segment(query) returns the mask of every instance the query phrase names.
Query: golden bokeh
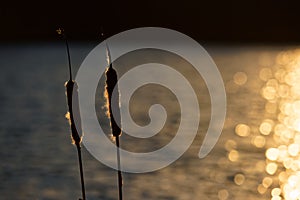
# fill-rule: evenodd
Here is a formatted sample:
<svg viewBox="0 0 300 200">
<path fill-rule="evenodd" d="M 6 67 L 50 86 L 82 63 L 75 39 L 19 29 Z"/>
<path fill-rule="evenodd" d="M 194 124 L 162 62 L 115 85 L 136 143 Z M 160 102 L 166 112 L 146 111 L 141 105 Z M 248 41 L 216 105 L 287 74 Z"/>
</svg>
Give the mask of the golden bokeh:
<svg viewBox="0 0 300 200">
<path fill-rule="evenodd" d="M 268 100 L 275 100 L 275 99 L 277 96 L 276 88 L 275 88 L 271 86 L 267 86 L 263 88 L 261 92 L 264 98 L 266 98 Z"/>
<path fill-rule="evenodd" d="M 257 189 L 260 194 L 265 194 L 268 187 L 275 186 L 270 190 L 271 200 L 300 200 L 300 50 L 293 50 L 291 51 L 283 51 L 278 54 L 275 61 L 274 72 L 269 68 L 264 68 L 260 70 L 259 75 L 260 79 L 266 82 L 265 83 L 261 90 L 261 94 L 267 101 L 265 108 L 266 113 L 273 114 L 274 120 L 267 119 L 262 122 L 259 127 L 259 130 L 263 137 L 271 137 L 274 141 L 272 146 L 268 146 L 265 153 L 266 159 L 265 171 L 274 178 L 265 177 Z M 255 141 L 257 136 L 255 136 L 252 141 L 255 146 Z M 275 185 L 273 180 L 277 180 Z"/>
<path fill-rule="evenodd" d="M 265 137 L 261 136 L 255 136 L 251 139 L 253 140 L 251 141 L 254 146 L 258 148 L 263 148 L 265 145 L 266 141 Z"/>
<path fill-rule="evenodd" d="M 257 191 L 261 194 L 262 194 L 266 193 L 267 189 L 268 188 L 264 187 L 261 183 L 259 186 L 258 184 Z"/>
<path fill-rule="evenodd" d="M 228 159 L 233 162 L 236 162 L 239 158 L 239 152 L 235 150 L 231 150 L 228 154 Z"/>
<path fill-rule="evenodd" d="M 276 170 L 277 172 L 278 165 L 277 164 L 272 162 L 273 163 L 268 163 L 266 166 L 266 172 L 271 175 L 275 174 Z"/>
<path fill-rule="evenodd" d="M 272 161 L 276 161 L 278 159 L 279 155 L 279 150 L 276 148 L 269 148 L 266 152 L 266 156 L 268 159 Z"/>
<path fill-rule="evenodd" d="M 280 196 L 281 192 L 281 189 L 279 188 L 273 188 L 271 192 L 272 197 L 279 196 Z"/>
<path fill-rule="evenodd" d="M 236 185 L 242 185 L 243 184 L 245 180 L 245 176 L 242 174 L 236 174 L 234 177 L 234 181 Z"/>
<path fill-rule="evenodd" d="M 225 189 L 220 190 L 218 192 L 218 196 L 219 200 L 227 200 L 229 196 L 229 194 L 227 190 Z"/>
<path fill-rule="evenodd" d="M 247 74 L 243 72 L 238 72 L 234 74 L 233 79 L 234 83 L 238 85 L 244 85 L 247 81 L 248 77 L 247 79 Z"/>
<path fill-rule="evenodd" d="M 235 133 L 239 136 L 244 137 L 246 137 L 250 135 L 250 127 L 245 124 L 238 124 L 235 129 Z"/>
<path fill-rule="evenodd" d="M 265 177 L 262 182 L 262 184 L 265 188 L 269 188 L 273 183 L 273 179 L 270 177 Z"/>
<path fill-rule="evenodd" d="M 226 158 L 218 162 L 219 165 L 236 165 L 245 158 L 243 152 L 243 142 L 247 140 L 247 142 L 251 141 L 251 144 L 260 151 L 264 151 L 266 159 L 257 162 L 254 166 L 258 173 L 265 173 L 265 177 L 257 184 L 257 192 L 267 197 L 272 200 L 300 200 L 300 49 L 288 51 L 283 51 L 277 54 L 276 58 L 268 53 L 262 53 L 259 58 L 258 63 L 261 68 L 258 75 L 263 84 L 260 91 L 261 96 L 266 100 L 263 106 L 265 112 L 264 119 L 257 123 L 257 126 L 250 125 L 245 123 L 237 123 L 234 131 L 237 137 L 243 137 L 244 141 L 240 142 L 241 139 L 230 139 L 225 142 L 224 147 L 227 152 L 227 160 Z M 226 91 L 230 93 L 234 93 L 242 91 L 242 86 L 251 81 L 245 72 L 238 72 L 234 74 L 233 79 L 227 82 L 226 87 Z M 246 186 L 246 177 L 242 172 L 234 175 L 233 180 L 234 184 L 241 186 Z M 228 199 L 229 195 L 227 190 L 219 190 L 218 195 L 219 199 Z"/>
<path fill-rule="evenodd" d="M 267 119 L 268 120 L 264 120 L 261 124 L 259 128 L 260 133 L 264 135 L 269 135 L 271 132 L 273 128 L 274 124 L 273 120 Z"/>
</svg>

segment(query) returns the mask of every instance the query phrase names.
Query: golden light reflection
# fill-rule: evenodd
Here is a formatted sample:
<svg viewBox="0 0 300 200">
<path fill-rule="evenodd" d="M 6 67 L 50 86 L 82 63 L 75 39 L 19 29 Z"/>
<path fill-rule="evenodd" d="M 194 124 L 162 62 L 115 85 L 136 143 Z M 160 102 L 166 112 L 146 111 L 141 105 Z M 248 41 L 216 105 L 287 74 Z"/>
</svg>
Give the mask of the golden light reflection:
<svg viewBox="0 0 300 200">
<path fill-rule="evenodd" d="M 235 150 L 231 150 L 228 155 L 228 159 L 233 162 L 236 162 L 239 158 L 239 152 Z"/>
<path fill-rule="evenodd" d="M 270 177 L 265 177 L 262 182 L 262 184 L 265 188 L 269 188 L 272 184 L 273 183 L 273 179 Z"/>
<path fill-rule="evenodd" d="M 281 193 L 281 189 L 279 188 L 274 188 L 274 190 L 273 188 L 271 192 L 272 198 L 271 200 L 273 200 L 276 199 L 274 200 L 281 199 L 281 195 L 280 197 Z"/>
<path fill-rule="evenodd" d="M 259 128 L 260 133 L 264 135 L 269 135 L 271 132 L 273 128 L 274 124 L 273 120 L 267 119 L 268 120 L 264 120 L 261 124 Z"/>
<path fill-rule="evenodd" d="M 265 145 L 266 141 L 265 137 L 261 136 L 254 136 L 252 139 L 251 143 L 256 147 L 259 148 L 263 148 Z"/>
<path fill-rule="evenodd" d="M 275 88 L 270 86 L 267 86 L 262 89 L 262 94 L 264 97 L 265 98 L 268 100 L 275 100 L 276 96 L 276 90 Z"/>
<path fill-rule="evenodd" d="M 281 192 L 281 189 L 279 188 L 275 188 L 273 189 L 272 189 L 271 193 L 272 197 L 279 196 L 280 196 Z"/>
<path fill-rule="evenodd" d="M 244 124 L 238 124 L 235 129 L 235 131 L 238 136 L 245 137 L 250 135 L 250 127 Z"/>
<path fill-rule="evenodd" d="M 229 195 L 228 191 L 225 189 L 221 189 L 223 190 L 219 190 L 218 195 L 219 200 L 224 200 L 228 199 Z"/>
<path fill-rule="evenodd" d="M 243 184 L 245 180 L 245 176 L 242 174 L 236 174 L 234 178 L 234 181 L 236 185 L 242 185 Z"/>
<path fill-rule="evenodd" d="M 268 159 L 272 161 L 276 161 L 278 159 L 279 155 L 279 150 L 276 148 L 269 148 L 266 152 L 266 156 Z"/>
<path fill-rule="evenodd" d="M 264 138 L 272 136 L 275 145 L 267 147 L 265 154 L 266 158 L 266 163 L 265 170 L 273 178 L 265 177 L 257 189 L 260 194 L 266 193 L 267 189 L 273 186 L 270 191 L 271 196 L 271 200 L 279 200 L 283 199 L 288 200 L 300 200 L 300 50 L 280 52 L 277 56 L 273 68 L 276 70 L 273 71 L 269 68 L 264 68 L 260 70 L 259 75 L 260 79 L 266 82 L 265 83 L 261 90 L 261 94 L 267 101 L 265 108 L 266 113 L 273 114 L 274 120 L 267 119 L 262 122 L 259 127 L 260 132 Z M 255 138 L 259 136 L 255 136 L 252 141 L 256 147 L 260 140 Z M 274 185 L 274 180 L 278 181 Z"/>
<path fill-rule="evenodd" d="M 238 72 L 234 74 L 233 79 L 234 83 L 238 85 L 244 85 L 247 81 L 247 74 L 243 72 Z"/>
<path fill-rule="evenodd" d="M 260 185 L 258 185 L 257 191 L 261 194 L 262 194 L 266 193 L 267 189 L 268 188 L 264 187 L 261 183 Z"/>
<path fill-rule="evenodd" d="M 266 172 L 271 175 L 274 175 L 277 170 L 278 167 L 276 163 L 268 163 L 266 167 Z"/>
</svg>

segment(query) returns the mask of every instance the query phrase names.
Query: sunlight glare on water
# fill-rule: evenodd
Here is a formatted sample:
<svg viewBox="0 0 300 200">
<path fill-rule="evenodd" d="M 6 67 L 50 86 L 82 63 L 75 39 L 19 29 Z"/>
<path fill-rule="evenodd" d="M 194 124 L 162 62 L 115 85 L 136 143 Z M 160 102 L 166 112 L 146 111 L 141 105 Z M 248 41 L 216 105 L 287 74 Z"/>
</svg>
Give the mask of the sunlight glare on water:
<svg viewBox="0 0 300 200">
<path fill-rule="evenodd" d="M 273 175 L 272 180 L 268 177 L 264 178 L 262 186 L 266 188 L 270 186 L 271 182 L 278 181 L 278 184 L 273 186 L 274 187 L 271 191 L 272 200 L 282 199 L 289 200 L 296 200 L 300 199 L 300 50 L 291 50 L 289 51 L 280 52 L 277 56 L 275 70 L 273 71 L 269 68 L 264 68 L 260 70 L 259 76 L 261 80 L 265 81 L 265 85 L 261 90 L 261 94 L 267 101 L 265 108 L 266 113 L 273 114 L 275 120 L 265 119 L 261 124 L 259 128 L 261 134 L 265 136 L 272 135 L 275 145 L 269 146 L 266 151 L 266 171 L 269 175 Z M 257 191 L 261 194 L 265 192 L 263 188 L 259 186 Z"/>
<path fill-rule="evenodd" d="M 190 65 L 174 57 L 160 56 L 161 52 L 150 52 L 147 62 L 154 58 L 162 58 L 177 70 L 185 75 L 197 93 L 201 115 L 199 131 L 193 143 L 180 159 L 165 168 L 152 173 L 140 174 L 132 174 L 124 173 L 124 197 L 131 200 L 152 199 L 192 200 L 196 199 L 207 200 L 213 199 L 226 200 L 238 199 L 249 200 L 257 199 L 268 200 L 297 200 L 300 196 L 300 50 L 282 51 L 282 49 L 296 49 L 289 46 L 246 46 L 226 47 L 210 46 L 209 51 L 217 65 L 224 80 L 227 98 L 227 116 L 222 134 L 212 152 L 204 159 L 198 159 L 198 153 L 211 118 L 211 101 L 205 82 L 198 76 Z M 65 61 L 64 48 L 51 45 L 46 46 L 22 46 L 8 48 L 4 45 L 1 52 L 1 89 L 2 121 L 1 138 L 2 156 L 0 177 L 3 183 L 0 188 L 1 199 L 77 199 L 80 195 L 80 186 L 76 151 L 70 143 L 69 127 L 64 117 L 66 108 L 63 84 L 67 77 Z M 146 87 L 138 90 L 133 99 L 133 119 L 142 124 L 148 124 L 148 109 L 151 105 L 159 103 L 166 107 L 168 118 L 164 128 L 154 137 L 141 140 L 122 134 L 122 148 L 138 152 L 148 152 L 162 147 L 170 142 L 177 132 L 180 122 L 180 106 L 175 96 L 165 88 L 157 87 L 149 91 Z M 116 198 L 117 184 L 115 171 L 100 163 L 82 147 L 87 194 L 87 199 L 111 200 Z M 99 95 L 94 97 L 98 103 L 99 121 L 108 135 L 110 128 L 105 112 L 103 95 L 104 79 L 99 80 Z M 76 70 L 90 50 L 94 47 L 94 43 L 72 45 L 73 62 Z M 123 73 L 136 65 L 130 58 L 127 66 L 122 62 L 119 69 Z"/>
</svg>

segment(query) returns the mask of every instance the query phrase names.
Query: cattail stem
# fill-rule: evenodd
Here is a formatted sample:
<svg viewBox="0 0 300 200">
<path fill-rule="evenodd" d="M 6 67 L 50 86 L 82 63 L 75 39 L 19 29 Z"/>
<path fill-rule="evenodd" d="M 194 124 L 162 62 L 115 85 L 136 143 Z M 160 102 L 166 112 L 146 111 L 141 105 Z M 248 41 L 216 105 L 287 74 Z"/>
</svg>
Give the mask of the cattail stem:
<svg viewBox="0 0 300 200">
<path fill-rule="evenodd" d="M 69 69 L 69 73 L 70 79 L 68 80 L 72 80 L 72 74 L 71 61 L 69 48 L 68 41 L 65 35 L 64 36 L 65 42 L 67 53 L 68 59 Z"/>
<path fill-rule="evenodd" d="M 81 149 L 80 145 L 76 145 L 77 149 L 78 156 L 79 166 L 80 172 L 81 184 L 82 194 L 83 200 L 86 200 L 85 191 L 84 177 L 83 172 L 83 167 L 81 153 Z"/>
<path fill-rule="evenodd" d="M 119 200 L 122 200 L 123 194 L 122 196 L 122 192 L 123 180 L 121 170 L 120 152 L 120 145 L 119 136 L 116 137 L 117 154 L 117 158 L 118 172 L 118 188 L 119 196 Z"/>
</svg>

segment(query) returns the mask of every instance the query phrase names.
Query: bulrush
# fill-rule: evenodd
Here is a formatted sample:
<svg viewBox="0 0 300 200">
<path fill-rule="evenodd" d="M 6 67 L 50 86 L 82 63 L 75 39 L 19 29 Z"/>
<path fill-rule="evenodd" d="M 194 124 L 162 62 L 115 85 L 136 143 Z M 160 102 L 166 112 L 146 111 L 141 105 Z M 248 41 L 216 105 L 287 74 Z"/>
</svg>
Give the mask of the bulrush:
<svg viewBox="0 0 300 200">
<path fill-rule="evenodd" d="M 81 151 L 82 131 L 80 114 L 79 110 L 78 91 L 78 87 L 76 83 L 72 78 L 72 74 L 71 63 L 70 55 L 68 42 L 65 33 L 64 35 L 64 30 L 60 28 L 60 29 L 57 30 L 57 33 L 64 38 L 67 52 L 69 67 L 69 75 L 70 75 L 69 79 L 65 84 L 68 109 L 66 116 L 67 120 L 68 119 L 71 129 L 71 135 L 72 143 L 76 145 L 77 149 L 79 165 L 80 176 L 81 180 L 82 198 L 78 199 L 80 200 L 86 200 L 85 193 L 84 179 L 83 172 L 83 166 L 82 162 Z M 76 125 L 75 123 L 76 120 Z"/>
<path fill-rule="evenodd" d="M 117 85 L 118 80 L 117 73 L 113 67 L 111 61 L 110 51 L 108 47 L 108 45 L 106 45 L 107 51 L 107 58 L 109 67 L 106 71 L 106 82 L 105 93 L 104 95 L 107 101 L 106 105 L 107 107 L 107 114 L 110 119 L 110 122 L 112 131 L 112 135 L 115 140 L 117 148 L 117 154 L 118 176 L 118 184 L 119 196 L 119 200 L 122 200 L 122 187 L 123 183 L 121 170 L 120 151 L 120 137 L 122 132 L 120 127 L 121 125 L 121 121 L 119 103 L 119 98 L 118 83 Z M 113 99 L 113 92 L 115 89 L 115 95 Z"/>
</svg>

